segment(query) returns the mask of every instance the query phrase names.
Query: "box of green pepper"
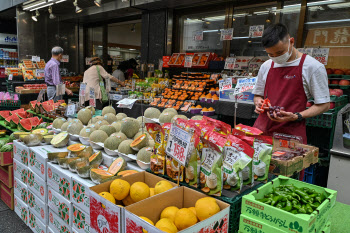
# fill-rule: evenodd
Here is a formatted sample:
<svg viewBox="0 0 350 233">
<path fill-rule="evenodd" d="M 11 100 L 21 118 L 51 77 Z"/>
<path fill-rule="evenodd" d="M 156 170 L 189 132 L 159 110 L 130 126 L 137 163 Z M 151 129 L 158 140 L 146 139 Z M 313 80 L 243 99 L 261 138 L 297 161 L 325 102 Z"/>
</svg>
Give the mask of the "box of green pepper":
<svg viewBox="0 0 350 233">
<path fill-rule="evenodd" d="M 309 232 L 319 232 L 329 219 L 329 214 L 331 209 L 335 205 L 337 193 L 336 191 L 310 184 L 282 176 L 280 176 L 275 179 L 247 195 L 243 196 L 242 203 L 242 212 L 245 216 L 250 217 L 286 232 L 302 233 Z M 297 229 L 294 228 L 298 225 Z"/>
</svg>

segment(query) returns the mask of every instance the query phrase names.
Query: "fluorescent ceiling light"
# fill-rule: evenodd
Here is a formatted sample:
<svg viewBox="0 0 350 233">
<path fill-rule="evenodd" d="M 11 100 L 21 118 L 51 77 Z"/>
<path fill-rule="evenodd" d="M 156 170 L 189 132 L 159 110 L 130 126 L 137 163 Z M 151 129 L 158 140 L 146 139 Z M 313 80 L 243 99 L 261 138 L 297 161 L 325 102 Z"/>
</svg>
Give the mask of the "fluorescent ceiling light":
<svg viewBox="0 0 350 233">
<path fill-rule="evenodd" d="M 319 5 L 330 4 L 344 2 L 344 0 L 327 0 L 323 1 L 313 2 L 307 3 L 307 6 L 314 6 Z"/>
<path fill-rule="evenodd" d="M 42 5 L 38 7 L 31 9 L 29 10 L 31 11 L 38 10 L 39 9 L 53 5 L 53 3 L 47 3 L 49 4 Z"/>
<path fill-rule="evenodd" d="M 34 2 L 31 4 L 23 6 L 23 10 L 27 10 L 33 8 L 37 6 L 39 6 L 43 4 L 45 4 L 48 2 L 45 0 L 42 0 Z"/>
<path fill-rule="evenodd" d="M 132 51 L 137 49 L 130 49 L 128 49 Z"/>
<path fill-rule="evenodd" d="M 343 19 L 341 20 L 333 20 L 323 21 L 307 22 L 304 24 L 310 24 L 308 25 L 314 24 L 318 24 L 333 23 L 346 22 L 350 22 L 350 19 Z"/>
<path fill-rule="evenodd" d="M 56 1 L 55 4 L 57 4 L 65 1 L 67 0 L 58 0 L 60 1 Z"/>
<path fill-rule="evenodd" d="M 217 29 L 215 30 L 207 30 L 203 31 L 203 33 L 216 32 L 217 32 L 221 29 Z"/>
<path fill-rule="evenodd" d="M 328 5 L 329 8 L 333 9 L 346 8 L 350 7 L 350 2 L 346 3 L 344 3 L 332 4 Z"/>
</svg>

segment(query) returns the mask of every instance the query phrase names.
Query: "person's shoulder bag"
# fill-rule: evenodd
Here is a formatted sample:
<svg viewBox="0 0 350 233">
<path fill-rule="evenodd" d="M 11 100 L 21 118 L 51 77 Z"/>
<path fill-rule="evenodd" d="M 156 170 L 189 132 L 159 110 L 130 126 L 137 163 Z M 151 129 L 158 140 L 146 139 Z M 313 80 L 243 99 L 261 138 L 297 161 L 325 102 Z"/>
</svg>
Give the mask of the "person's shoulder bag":
<svg viewBox="0 0 350 233">
<path fill-rule="evenodd" d="M 100 74 L 100 70 L 97 64 L 96 67 L 99 78 L 99 81 L 101 93 L 101 102 L 104 103 L 108 102 L 108 95 L 106 91 L 104 83 Z"/>
</svg>

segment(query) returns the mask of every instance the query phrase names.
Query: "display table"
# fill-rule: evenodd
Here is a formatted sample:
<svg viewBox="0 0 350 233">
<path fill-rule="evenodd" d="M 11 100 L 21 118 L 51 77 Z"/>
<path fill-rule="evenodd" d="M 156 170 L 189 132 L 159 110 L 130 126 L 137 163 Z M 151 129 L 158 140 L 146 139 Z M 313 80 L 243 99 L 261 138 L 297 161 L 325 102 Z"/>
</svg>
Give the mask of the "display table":
<svg viewBox="0 0 350 233">
<path fill-rule="evenodd" d="M 338 202 L 337 201 L 334 207 L 331 211 L 330 213 L 331 231 L 333 233 L 347 233 L 349 232 L 350 224 L 350 205 L 348 205 Z"/>
</svg>

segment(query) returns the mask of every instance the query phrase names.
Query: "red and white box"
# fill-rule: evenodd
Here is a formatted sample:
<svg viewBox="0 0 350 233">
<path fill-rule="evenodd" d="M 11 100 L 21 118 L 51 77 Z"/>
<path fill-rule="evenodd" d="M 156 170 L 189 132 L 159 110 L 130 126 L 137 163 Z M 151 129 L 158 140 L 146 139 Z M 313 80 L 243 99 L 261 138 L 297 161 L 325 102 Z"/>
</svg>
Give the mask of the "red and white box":
<svg viewBox="0 0 350 233">
<path fill-rule="evenodd" d="M 44 202 L 46 203 L 47 201 L 47 195 L 48 195 L 47 191 L 47 187 L 46 183 L 40 176 L 29 169 L 28 170 L 28 181 L 27 185 L 29 190 L 36 195 Z"/>
<path fill-rule="evenodd" d="M 13 141 L 13 154 L 14 158 L 26 165 L 28 166 L 29 154 L 30 152 L 29 147 L 24 144 L 24 143 L 17 140 Z"/>
<path fill-rule="evenodd" d="M 112 181 L 94 186 L 90 188 L 90 232 L 97 233 L 111 232 L 116 233 L 120 233 L 124 231 L 122 225 L 124 221 L 124 208 L 117 205 L 123 205 L 121 201 L 117 201 L 116 205 L 99 195 L 99 193 L 104 192 L 109 192 L 109 188 Z M 160 181 L 165 180 L 165 179 L 144 171 L 145 172 L 140 172 L 124 177 L 119 178 L 126 181 L 131 185 L 136 182 L 140 181 L 146 183 L 149 187 L 153 187 Z M 167 182 L 171 183 L 176 188 L 176 184 L 170 181 Z M 104 209 L 102 206 L 103 204 L 105 207 Z M 103 224 L 99 223 L 103 222 Z"/>
<path fill-rule="evenodd" d="M 125 233 L 143 232 L 143 229 L 149 232 L 156 233 L 163 233 L 163 231 L 150 224 L 138 217 L 139 216 L 143 216 L 148 218 L 155 223 L 159 221 L 160 214 L 166 207 L 173 206 L 180 208 L 185 208 L 194 207 L 198 199 L 209 196 L 189 188 L 183 186 L 176 189 L 171 190 L 141 201 L 129 206 L 125 207 L 125 222 L 123 225 Z M 221 210 L 221 211 L 211 217 L 197 223 L 197 224 L 178 232 L 181 233 L 206 232 L 216 232 L 227 233 L 229 228 L 229 215 L 230 205 L 222 201 L 216 200 Z"/>
<path fill-rule="evenodd" d="M 13 186 L 13 165 L 9 165 L 9 166 L 0 167 L 0 181 L 4 184 L 9 188 L 12 188 Z"/>
<path fill-rule="evenodd" d="M 39 218 L 32 212 L 30 208 L 29 207 L 28 214 L 28 225 L 32 230 L 33 232 L 38 233 L 45 233 L 47 232 L 47 228 L 46 224 L 44 224 L 41 220 L 40 222 L 40 218 Z"/>
<path fill-rule="evenodd" d="M 28 180 L 28 167 L 16 159 L 14 159 L 13 162 L 13 167 L 14 177 L 22 181 L 23 183 L 27 184 Z"/>
<path fill-rule="evenodd" d="M 47 170 L 47 185 L 51 187 L 52 189 L 61 195 L 69 201 L 70 201 L 71 195 L 71 194 L 72 174 L 70 171 L 63 169 L 57 165 L 50 163 L 48 163 Z"/>
<path fill-rule="evenodd" d="M 26 204 L 22 201 L 20 197 L 17 197 L 15 194 L 14 199 L 14 210 L 16 214 L 20 217 L 25 224 L 28 224 L 28 208 L 27 204 Z"/>
<path fill-rule="evenodd" d="M 73 213 L 72 202 L 63 197 L 55 191 L 50 187 L 48 187 L 48 207 L 56 214 L 60 217 L 62 221 L 64 221 L 66 225 L 72 226 L 72 221 Z"/>
<path fill-rule="evenodd" d="M 3 202 L 12 210 L 14 210 L 14 188 L 9 188 L 4 184 L 1 181 L 0 184 L 0 197 Z"/>
<path fill-rule="evenodd" d="M 74 205 L 78 207 L 86 213 L 90 214 L 90 187 L 95 186 L 95 185 L 91 180 L 85 179 L 82 178 L 74 174 L 72 177 L 72 185 L 71 196 L 71 200 Z"/>
<path fill-rule="evenodd" d="M 13 152 L 0 152 L 0 166 L 7 166 L 13 164 Z"/>
<path fill-rule="evenodd" d="M 47 223 L 48 225 L 48 208 L 47 203 L 43 202 L 39 197 L 29 190 L 28 191 L 28 206 L 29 210 L 37 216 L 40 220 L 42 222 L 46 225 Z"/>
<path fill-rule="evenodd" d="M 28 204 L 28 192 L 27 185 L 25 184 L 21 181 L 15 177 L 14 180 L 14 195 L 15 195 L 20 198 L 21 198 L 21 200 L 27 204 Z"/>
<path fill-rule="evenodd" d="M 48 228 L 50 228 L 53 233 L 63 233 L 61 232 L 68 233 L 72 233 L 72 228 L 68 225 L 56 214 L 49 208 L 49 223 Z"/>
<path fill-rule="evenodd" d="M 73 204 L 73 223 L 72 228 L 74 232 L 81 233 L 90 233 L 90 215 L 81 210 L 81 209 Z"/>
<path fill-rule="evenodd" d="M 56 233 L 56 232 L 52 230 L 48 225 L 47 227 L 47 233 Z"/>
</svg>

